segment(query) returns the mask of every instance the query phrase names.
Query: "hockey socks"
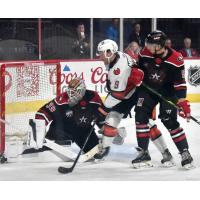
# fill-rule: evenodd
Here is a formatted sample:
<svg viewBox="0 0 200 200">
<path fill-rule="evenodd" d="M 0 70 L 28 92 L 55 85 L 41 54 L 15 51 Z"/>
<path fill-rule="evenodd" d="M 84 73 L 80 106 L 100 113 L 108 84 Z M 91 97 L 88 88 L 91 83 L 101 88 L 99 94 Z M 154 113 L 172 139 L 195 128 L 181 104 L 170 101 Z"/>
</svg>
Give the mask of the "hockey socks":
<svg viewBox="0 0 200 200">
<path fill-rule="evenodd" d="M 137 124 L 136 122 L 136 132 L 138 145 L 141 149 L 146 150 L 148 149 L 149 139 L 149 135 L 150 129 L 148 125 L 146 124 Z"/>
<path fill-rule="evenodd" d="M 189 148 L 188 145 L 188 144 L 184 130 L 180 127 L 177 128 L 172 130 L 169 130 L 171 137 L 180 153 L 184 151 L 184 150 Z"/>
</svg>

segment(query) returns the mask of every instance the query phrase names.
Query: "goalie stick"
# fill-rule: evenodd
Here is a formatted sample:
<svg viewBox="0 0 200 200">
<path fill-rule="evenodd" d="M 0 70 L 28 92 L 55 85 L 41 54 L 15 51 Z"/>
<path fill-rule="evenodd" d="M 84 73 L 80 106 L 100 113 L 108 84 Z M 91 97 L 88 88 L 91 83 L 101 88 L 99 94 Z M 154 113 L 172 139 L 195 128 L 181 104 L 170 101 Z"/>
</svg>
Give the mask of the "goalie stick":
<svg viewBox="0 0 200 200">
<path fill-rule="evenodd" d="M 69 167 L 64 167 L 60 166 L 58 169 L 58 173 L 59 172 L 63 174 L 71 173 L 75 167 L 78 161 L 80 156 L 81 156 L 81 154 L 87 143 L 89 138 L 93 131 L 94 127 L 96 123 L 96 118 L 93 122 L 93 124 L 86 138 L 82 148 L 80 150 L 72 166 L 68 168 Z"/>
<path fill-rule="evenodd" d="M 148 86 L 144 83 L 142 83 L 143 86 L 154 94 L 161 98 L 161 99 L 175 108 L 179 110 L 180 108 L 173 102 L 168 100 L 159 93 L 150 87 Z M 192 116 L 190 116 L 191 119 L 199 125 L 200 125 L 200 121 L 195 118 Z"/>
<path fill-rule="evenodd" d="M 45 138 L 44 146 L 45 146 L 51 149 L 65 157 L 69 159 L 74 161 L 77 155 L 76 153 L 56 143 L 55 142 Z M 80 156 L 79 162 L 85 162 L 92 158 L 98 151 L 98 145 L 97 145 L 91 149 L 91 150 L 84 154 Z"/>
</svg>

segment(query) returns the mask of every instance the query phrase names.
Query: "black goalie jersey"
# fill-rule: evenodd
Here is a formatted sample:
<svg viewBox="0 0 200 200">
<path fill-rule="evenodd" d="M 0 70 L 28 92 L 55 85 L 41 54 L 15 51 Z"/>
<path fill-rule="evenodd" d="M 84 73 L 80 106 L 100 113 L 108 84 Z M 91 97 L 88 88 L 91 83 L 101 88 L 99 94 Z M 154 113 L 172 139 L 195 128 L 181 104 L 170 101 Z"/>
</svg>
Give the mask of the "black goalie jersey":
<svg viewBox="0 0 200 200">
<path fill-rule="evenodd" d="M 71 108 L 68 103 L 68 96 L 66 92 L 62 94 L 53 100 L 46 104 L 37 111 L 35 118 L 37 119 L 41 119 L 45 120 L 47 126 L 50 124 L 50 127 L 46 137 L 50 139 L 60 141 L 69 139 L 74 140 L 74 138 L 81 138 L 81 136 L 87 135 L 91 127 L 91 123 L 98 115 L 98 108 L 103 104 L 98 94 L 93 91 L 87 90 L 84 96 L 80 102 Z"/>
</svg>

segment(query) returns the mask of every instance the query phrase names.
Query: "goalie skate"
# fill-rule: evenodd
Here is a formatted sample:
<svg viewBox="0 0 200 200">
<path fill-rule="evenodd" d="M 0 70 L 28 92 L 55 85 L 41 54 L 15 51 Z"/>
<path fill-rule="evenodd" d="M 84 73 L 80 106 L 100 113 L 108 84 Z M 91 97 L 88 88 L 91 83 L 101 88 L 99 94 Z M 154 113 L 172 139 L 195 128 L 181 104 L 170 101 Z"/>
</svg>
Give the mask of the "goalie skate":
<svg viewBox="0 0 200 200">
<path fill-rule="evenodd" d="M 149 151 L 144 151 L 144 150 L 140 148 L 136 148 L 138 152 L 138 156 L 133 160 L 132 161 L 132 167 L 135 169 L 145 168 L 149 168 L 153 167 L 153 164 L 151 162 L 151 158 L 148 152 Z"/>
</svg>

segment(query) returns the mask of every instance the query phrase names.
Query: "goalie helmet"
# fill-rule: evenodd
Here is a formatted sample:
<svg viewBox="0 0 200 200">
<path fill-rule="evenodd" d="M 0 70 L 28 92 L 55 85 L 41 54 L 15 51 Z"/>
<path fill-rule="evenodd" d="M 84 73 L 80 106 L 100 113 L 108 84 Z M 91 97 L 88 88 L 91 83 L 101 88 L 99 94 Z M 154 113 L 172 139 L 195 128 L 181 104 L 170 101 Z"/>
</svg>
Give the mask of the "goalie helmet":
<svg viewBox="0 0 200 200">
<path fill-rule="evenodd" d="M 76 78 L 72 79 L 69 83 L 69 84 L 67 88 L 67 92 L 69 99 L 69 103 L 71 106 L 75 105 L 82 99 L 85 94 L 86 90 L 86 86 L 84 80 L 83 80 L 80 78 Z"/>
<path fill-rule="evenodd" d="M 156 31 L 153 31 L 147 35 L 147 37 L 145 41 L 146 44 L 156 44 L 161 46 L 162 47 L 166 46 L 165 45 L 165 44 L 167 37 L 165 33 L 159 30 L 154 30 Z"/>
<path fill-rule="evenodd" d="M 96 55 L 98 56 L 102 53 L 104 53 L 105 56 L 108 51 L 109 51 L 113 54 L 109 57 L 113 57 L 111 56 L 118 51 L 118 46 L 116 42 L 112 40 L 108 39 L 102 41 L 98 44 L 97 49 Z"/>
</svg>

